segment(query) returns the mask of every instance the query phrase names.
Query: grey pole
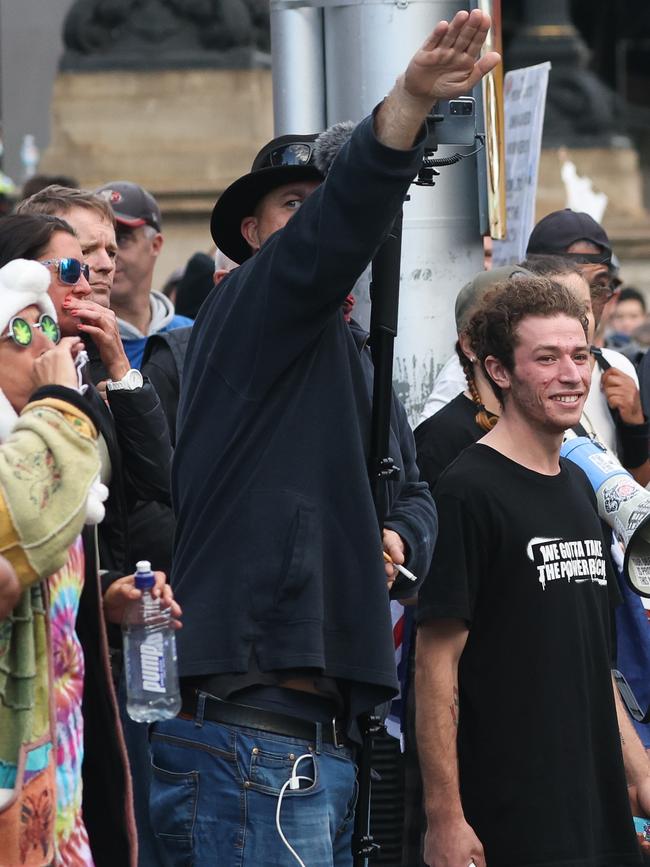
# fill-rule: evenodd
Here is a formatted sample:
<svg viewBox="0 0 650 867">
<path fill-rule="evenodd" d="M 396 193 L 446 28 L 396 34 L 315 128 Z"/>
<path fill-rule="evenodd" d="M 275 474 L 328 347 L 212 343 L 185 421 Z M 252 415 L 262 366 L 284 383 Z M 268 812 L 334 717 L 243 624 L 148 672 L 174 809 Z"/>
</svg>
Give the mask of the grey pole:
<svg viewBox="0 0 650 867">
<path fill-rule="evenodd" d="M 467 9 L 470 3 L 453 0 L 292 0 L 271 0 L 275 30 L 286 38 L 272 45 L 277 118 L 277 131 L 288 132 L 287 119 L 291 113 L 292 131 L 303 132 L 315 118 L 314 107 L 325 94 L 326 110 L 322 127 L 343 120 L 360 120 L 380 101 L 438 20 L 451 18 L 459 9 Z M 479 226 L 477 162 L 473 157 L 443 169 L 434 188 L 411 187 L 411 199 L 404 208 L 399 329 L 395 347 L 394 382 L 413 425 L 417 422 L 437 372 L 452 353 L 455 339 L 454 303 L 457 292 L 483 265 L 483 252 Z M 276 20 L 299 8 L 315 13 L 322 6 L 323 13 L 324 72 L 321 80 L 313 65 L 304 60 L 304 81 L 296 82 L 295 58 L 303 55 L 306 43 L 294 44 L 289 20 L 281 31 Z M 358 284 L 355 316 L 364 325 L 369 325 L 369 297 L 367 279 Z M 309 22 L 311 45 L 317 43 L 316 16 L 302 19 Z M 437 155 L 443 157 L 463 148 L 441 146 Z"/>
<path fill-rule="evenodd" d="M 322 9 L 292 0 L 271 0 L 270 16 L 272 56 L 274 121 L 275 136 L 287 133 L 312 133 L 322 131 L 327 125 L 325 110 L 325 69 L 323 35 L 323 14 Z"/>
</svg>

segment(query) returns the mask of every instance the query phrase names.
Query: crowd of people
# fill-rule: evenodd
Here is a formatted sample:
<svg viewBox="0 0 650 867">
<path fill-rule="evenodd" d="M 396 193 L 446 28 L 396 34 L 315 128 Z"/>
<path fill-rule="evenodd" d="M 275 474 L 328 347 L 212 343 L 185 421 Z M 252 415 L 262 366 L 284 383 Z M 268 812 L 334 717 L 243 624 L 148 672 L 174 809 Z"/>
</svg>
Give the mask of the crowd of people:
<svg viewBox="0 0 650 867">
<path fill-rule="evenodd" d="M 359 764 L 370 714 L 384 718 L 401 685 L 404 713 L 404 867 L 629 867 L 641 863 L 643 838 L 632 817 L 650 817 L 650 737 L 622 701 L 610 671 L 622 670 L 642 706 L 650 705 L 650 647 L 646 609 L 624 582 L 622 542 L 599 518 L 594 491 L 583 471 L 560 454 L 567 437 L 587 436 L 639 486 L 650 483 L 650 401 L 644 394 L 643 295 L 621 288 L 611 243 L 603 228 L 586 214 L 556 211 L 535 226 L 524 262 L 478 274 L 457 294 L 457 350 L 442 369 L 415 433 L 393 392 L 387 419 L 392 472 L 369 476 L 374 370 L 373 346 L 354 318 L 354 286 L 385 238 L 423 161 L 425 119 L 436 100 L 464 95 L 499 63 L 497 53 L 482 53 L 490 18 L 478 9 L 437 25 L 380 105 L 332 150 L 331 138 L 293 134 L 271 140 L 218 199 L 210 222 L 218 257 L 198 254 L 157 293 L 151 286 L 164 235 L 160 208 L 148 190 L 122 179 L 88 192 L 66 177 L 35 182 L 12 214 L 0 218 L 0 867 L 149 867 L 183 865 L 343 867 L 359 861 Z M 155 564 L 154 594 L 170 612 L 177 634 L 182 707 L 177 717 L 147 725 L 127 717 L 120 628 L 128 602 L 140 597 L 132 571 L 139 558 Z M 406 678 L 398 684 L 390 605 L 394 600 L 416 612 Z"/>
</svg>

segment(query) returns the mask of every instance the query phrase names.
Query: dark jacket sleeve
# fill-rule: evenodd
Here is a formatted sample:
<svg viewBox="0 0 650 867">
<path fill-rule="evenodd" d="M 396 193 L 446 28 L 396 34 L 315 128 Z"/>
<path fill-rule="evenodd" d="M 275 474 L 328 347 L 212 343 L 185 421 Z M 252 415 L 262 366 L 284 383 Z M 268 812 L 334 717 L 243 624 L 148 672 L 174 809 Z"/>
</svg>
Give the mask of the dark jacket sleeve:
<svg viewBox="0 0 650 867">
<path fill-rule="evenodd" d="M 131 504 L 138 500 L 147 501 L 157 501 L 171 505 L 170 486 L 172 450 L 167 421 L 158 396 L 152 384 L 145 378 L 143 387 L 134 391 L 108 391 L 108 402 L 114 417 L 117 437 L 123 461 L 126 499 Z"/>
<path fill-rule="evenodd" d="M 180 389 L 180 380 L 178 368 L 169 345 L 162 339 L 155 341 L 154 337 L 159 339 L 161 335 L 154 335 L 147 343 L 141 369 L 144 376 L 148 377 L 157 394 L 166 417 L 172 448 L 176 444 L 176 422 Z"/>
<path fill-rule="evenodd" d="M 403 407 L 397 397 L 393 394 L 393 417 L 398 429 L 403 475 L 403 480 L 396 496 L 391 505 L 383 526 L 398 533 L 406 545 L 407 552 L 406 567 L 419 579 L 414 583 L 400 574 L 396 580 L 391 593 L 391 598 L 407 598 L 414 595 L 428 573 L 437 536 L 437 514 L 434 502 L 427 483 L 420 480 L 416 459 L 414 438 Z"/>
</svg>

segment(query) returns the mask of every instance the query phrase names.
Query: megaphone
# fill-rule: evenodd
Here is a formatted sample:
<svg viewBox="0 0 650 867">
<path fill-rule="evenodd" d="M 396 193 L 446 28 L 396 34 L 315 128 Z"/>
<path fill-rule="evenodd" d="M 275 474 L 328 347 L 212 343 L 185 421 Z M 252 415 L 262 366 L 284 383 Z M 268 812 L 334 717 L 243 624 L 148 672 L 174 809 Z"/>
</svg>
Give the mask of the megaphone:
<svg viewBox="0 0 650 867">
<path fill-rule="evenodd" d="M 599 515 L 612 529 L 625 550 L 623 571 L 624 577 L 631 589 L 640 596 L 650 599 L 650 493 L 635 480 L 612 453 L 599 443 L 583 436 L 565 440 L 561 448 L 561 455 L 578 465 L 586 474 L 596 494 Z"/>
</svg>

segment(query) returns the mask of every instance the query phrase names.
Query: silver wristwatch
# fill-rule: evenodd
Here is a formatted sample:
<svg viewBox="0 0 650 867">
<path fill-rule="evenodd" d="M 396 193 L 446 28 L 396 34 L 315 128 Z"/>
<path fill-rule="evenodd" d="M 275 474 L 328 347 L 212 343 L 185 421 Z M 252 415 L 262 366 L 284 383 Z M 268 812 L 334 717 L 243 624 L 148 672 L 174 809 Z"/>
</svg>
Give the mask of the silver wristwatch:
<svg viewBox="0 0 650 867">
<path fill-rule="evenodd" d="M 121 380 L 117 381 L 108 380 L 106 384 L 107 391 L 119 391 L 123 390 L 128 391 L 133 391 L 142 387 L 143 385 L 143 378 L 141 372 L 136 369 L 130 369 Z"/>
</svg>

